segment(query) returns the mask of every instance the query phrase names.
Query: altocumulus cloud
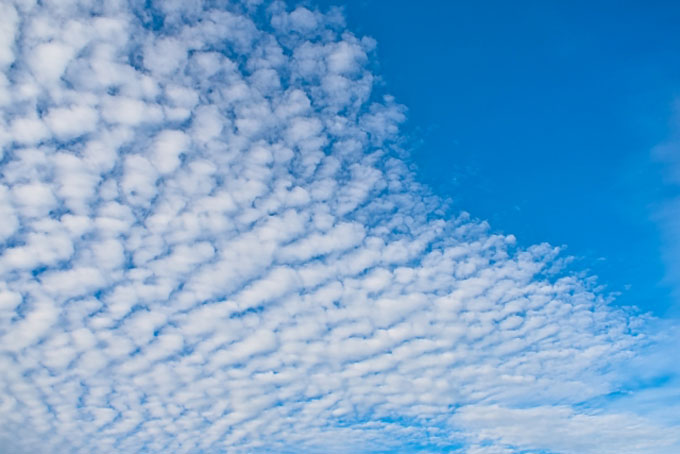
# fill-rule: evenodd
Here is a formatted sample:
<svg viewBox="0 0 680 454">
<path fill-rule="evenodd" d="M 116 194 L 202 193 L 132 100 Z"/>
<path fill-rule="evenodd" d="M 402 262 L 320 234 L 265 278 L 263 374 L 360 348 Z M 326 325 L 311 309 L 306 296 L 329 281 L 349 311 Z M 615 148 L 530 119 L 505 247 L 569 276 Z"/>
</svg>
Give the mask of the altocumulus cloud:
<svg viewBox="0 0 680 454">
<path fill-rule="evenodd" d="M 283 453 L 460 452 L 677 453 L 678 429 L 640 415 L 592 407 L 586 403 L 620 389 L 622 364 L 640 354 L 646 338 L 642 319 L 609 306 L 586 279 L 560 271 L 559 251 L 546 245 L 518 248 L 513 237 L 491 234 L 485 223 L 446 215 L 441 201 L 419 185 L 396 152 L 404 110 L 390 98 L 371 94 L 376 77 L 369 69 L 374 42 L 346 31 L 341 14 L 255 1 L 218 4 L 214 2 L 16 1 L 0 5 L 0 90 L 1 120 L 0 241 L 0 448 L 3 453 Z"/>
</svg>

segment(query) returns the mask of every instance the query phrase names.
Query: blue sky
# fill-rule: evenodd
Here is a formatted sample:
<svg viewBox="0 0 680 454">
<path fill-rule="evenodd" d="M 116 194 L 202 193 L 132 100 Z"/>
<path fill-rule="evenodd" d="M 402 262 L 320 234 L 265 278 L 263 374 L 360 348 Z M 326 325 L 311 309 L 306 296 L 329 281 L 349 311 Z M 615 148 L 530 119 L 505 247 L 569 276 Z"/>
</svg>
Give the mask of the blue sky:
<svg viewBox="0 0 680 454">
<path fill-rule="evenodd" d="M 409 125 L 419 177 L 439 193 L 453 198 L 456 207 L 491 222 L 492 228 L 516 235 L 521 244 L 531 244 L 544 241 L 568 247 L 568 253 L 580 258 L 577 267 L 590 269 L 610 291 L 620 292 L 617 303 L 634 305 L 661 315 L 674 308 L 670 287 L 676 280 L 668 281 L 661 253 L 665 246 L 653 212 L 671 190 L 662 184 L 661 165 L 653 160 L 651 150 L 674 134 L 674 104 L 680 90 L 680 43 L 677 30 L 680 8 L 672 2 L 570 2 L 562 5 L 555 2 L 426 2 L 414 9 L 412 2 L 396 0 L 386 8 L 383 1 L 346 1 L 345 6 L 350 26 L 377 39 L 380 71 L 388 90 L 409 108 Z"/>
<path fill-rule="evenodd" d="M 430 7 L 406 2 L 350 2 L 338 9 L 322 3 L 245 0 L 224 1 L 10 1 L 0 7 L 0 454 L 159 453 L 214 454 L 258 453 L 675 454 L 680 447 L 680 379 L 677 299 L 680 280 L 680 123 L 677 115 L 676 10 L 667 5 L 556 7 L 534 4 Z"/>
</svg>

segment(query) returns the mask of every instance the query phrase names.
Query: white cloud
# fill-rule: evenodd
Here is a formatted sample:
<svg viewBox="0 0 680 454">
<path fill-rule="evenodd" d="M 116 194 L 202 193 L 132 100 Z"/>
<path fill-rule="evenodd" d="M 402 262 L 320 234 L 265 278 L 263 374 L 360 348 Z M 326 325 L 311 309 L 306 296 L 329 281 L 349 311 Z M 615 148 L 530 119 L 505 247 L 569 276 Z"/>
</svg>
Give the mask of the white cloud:
<svg viewBox="0 0 680 454">
<path fill-rule="evenodd" d="M 0 4 L 0 24 L 0 64 L 3 68 L 6 67 L 13 62 L 15 57 L 14 53 L 15 37 L 17 27 L 19 19 L 17 12 L 13 5 L 8 3 Z"/>
<path fill-rule="evenodd" d="M 11 126 L 11 136 L 14 141 L 24 144 L 35 144 L 46 138 L 48 134 L 48 130 L 43 122 L 34 115 L 28 117 L 18 118 L 12 121 Z"/>
<path fill-rule="evenodd" d="M 13 197 L 17 208 L 19 208 L 24 216 L 37 218 L 47 216 L 50 210 L 56 207 L 57 201 L 51 189 L 47 184 L 36 182 L 34 183 L 18 184 L 13 187 Z"/>
<path fill-rule="evenodd" d="M 371 94 L 374 75 L 366 68 L 375 42 L 352 36 L 336 9 L 325 15 L 310 9 L 249 1 L 214 10 L 197 2 L 166 2 L 144 10 L 119 1 L 89 7 L 83 2 L 13 3 L 2 18 L 8 24 L 0 39 L 0 64 L 11 65 L 0 124 L 7 126 L 0 180 L 0 274 L 0 443 L 16 454 L 114 452 L 443 452 L 462 444 L 467 453 L 546 449 L 558 452 L 588 452 L 586 443 L 597 439 L 600 452 L 647 453 L 653 444 L 677 449 L 677 427 L 654 416 L 583 406 L 620 389 L 625 361 L 644 355 L 639 318 L 608 306 L 583 278 L 556 272 L 559 251 L 547 245 L 518 249 L 512 236 L 491 235 L 488 226 L 464 215 L 446 219 L 439 201 L 421 186 L 395 151 L 405 108 Z M 543 432 L 556 426 L 559 436 L 547 438 Z"/>
<path fill-rule="evenodd" d="M 647 420 L 631 414 L 579 414 L 570 408 L 561 406 L 520 409 L 507 408 L 495 406 L 471 406 L 460 409 L 453 418 L 454 422 L 467 429 L 473 439 L 480 443 L 473 452 L 485 453 L 506 452 L 514 452 L 517 448 L 544 451 L 571 453 L 619 454 L 645 452 L 671 453 L 675 451 L 679 437 L 676 430 L 672 429 L 661 430 L 657 427 L 651 426 Z M 494 442 L 491 446 L 483 446 L 484 442 Z"/>
<path fill-rule="evenodd" d="M 55 136 L 61 139 L 71 139 L 92 131 L 96 128 L 98 117 L 96 110 L 91 107 L 83 105 L 69 106 L 71 107 L 53 109 L 48 114 L 45 120 Z"/>
<path fill-rule="evenodd" d="M 121 124 L 131 126 L 146 123 L 156 123 L 162 119 L 162 112 L 158 106 L 147 103 L 142 100 L 129 97 L 109 96 L 104 99 L 102 115 L 105 120 L 113 124 Z"/>
<path fill-rule="evenodd" d="M 32 49 L 28 58 L 28 62 L 32 71 L 33 76 L 41 82 L 54 82 L 61 77 L 67 66 L 76 52 L 74 48 L 62 42 L 47 42 L 39 45 Z"/>
<path fill-rule="evenodd" d="M 190 143 L 190 138 L 183 132 L 175 130 L 166 130 L 159 133 L 154 140 L 154 150 L 152 159 L 155 166 L 161 174 L 165 174 L 173 172 L 180 164 L 180 154 L 187 149 Z"/>
</svg>

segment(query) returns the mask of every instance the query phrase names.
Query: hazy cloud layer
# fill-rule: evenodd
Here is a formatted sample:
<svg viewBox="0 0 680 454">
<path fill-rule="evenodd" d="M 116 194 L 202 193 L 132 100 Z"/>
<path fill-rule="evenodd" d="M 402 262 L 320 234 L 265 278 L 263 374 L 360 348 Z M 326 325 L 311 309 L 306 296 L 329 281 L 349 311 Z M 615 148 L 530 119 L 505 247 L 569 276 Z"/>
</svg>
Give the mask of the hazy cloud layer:
<svg viewBox="0 0 680 454">
<path fill-rule="evenodd" d="M 368 68 L 375 42 L 348 32 L 338 11 L 325 14 L 278 4 L 162 1 L 143 8 L 143 2 L 44 1 L 39 5 L 27 0 L 0 5 L 0 141 L 2 148 L 0 187 L 0 449 L 12 453 L 99 453 L 379 452 L 459 452 L 677 453 L 678 429 L 636 414 L 594 408 L 586 403 L 620 389 L 622 365 L 638 356 L 646 340 L 641 319 L 609 307 L 585 278 L 561 272 L 560 252 L 546 244 L 517 249 L 512 236 L 492 235 L 484 223 L 446 215 L 439 200 L 422 188 L 394 150 L 405 111 L 390 98 L 377 99 L 371 92 L 375 77 Z"/>
</svg>

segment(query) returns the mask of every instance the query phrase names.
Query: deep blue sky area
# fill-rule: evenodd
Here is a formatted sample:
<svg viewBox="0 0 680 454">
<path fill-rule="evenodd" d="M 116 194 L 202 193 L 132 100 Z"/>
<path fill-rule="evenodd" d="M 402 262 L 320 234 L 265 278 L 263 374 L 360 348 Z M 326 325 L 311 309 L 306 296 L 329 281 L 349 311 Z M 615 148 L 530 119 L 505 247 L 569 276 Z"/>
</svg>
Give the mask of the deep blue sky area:
<svg viewBox="0 0 680 454">
<path fill-rule="evenodd" d="M 378 71 L 384 79 L 384 89 L 409 108 L 406 131 L 413 140 L 413 157 L 420 178 L 439 194 L 452 199 L 455 207 L 490 222 L 494 230 L 515 234 L 522 246 L 544 241 L 567 246 L 567 254 L 577 256 L 576 267 L 596 274 L 608 290 L 621 292 L 616 304 L 634 305 L 658 315 L 666 314 L 672 306 L 660 253 L 664 246 L 651 216 L 664 194 L 658 166 L 651 160 L 650 150 L 670 137 L 674 102 L 680 91 L 680 2 L 486 2 L 379 0 L 322 1 L 320 5 L 343 5 L 351 30 L 377 39 Z"/>
</svg>

